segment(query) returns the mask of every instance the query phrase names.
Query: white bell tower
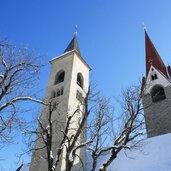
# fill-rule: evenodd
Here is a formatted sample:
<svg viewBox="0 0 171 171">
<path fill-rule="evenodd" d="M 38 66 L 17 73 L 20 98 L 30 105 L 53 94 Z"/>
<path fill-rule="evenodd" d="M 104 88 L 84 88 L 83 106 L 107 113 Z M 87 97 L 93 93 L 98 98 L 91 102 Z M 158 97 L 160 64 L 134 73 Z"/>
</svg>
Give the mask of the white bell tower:
<svg viewBox="0 0 171 171">
<path fill-rule="evenodd" d="M 53 116 L 54 118 L 61 122 L 60 127 L 59 125 L 55 127 L 53 142 L 54 142 L 54 150 L 59 145 L 63 135 L 60 131 L 64 126 L 66 122 L 67 114 L 72 114 L 78 107 L 80 103 L 85 97 L 89 87 L 89 71 L 91 70 L 89 66 L 82 57 L 79 49 L 78 44 L 75 33 L 73 38 L 66 49 L 63 54 L 59 56 L 54 58 L 50 61 L 51 65 L 51 70 L 49 79 L 46 91 L 46 98 L 56 98 L 59 103 L 57 111 Z M 43 160 L 39 160 L 36 156 L 36 150 L 33 154 L 32 160 L 30 168 L 30 171 L 47 171 L 47 163 Z M 76 129 L 80 118 L 84 115 L 79 113 L 74 117 L 72 124 L 72 129 Z M 63 158 L 59 164 L 57 171 L 61 171 L 65 170 L 65 158 L 63 154 Z M 85 149 L 78 152 L 83 161 L 87 160 L 86 159 L 86 153 Z M 42 111 L 42 114 L 41 118 L 46 118 L 46 110 L 45 107 Z M 75 165 L 79 165 L 79 160 L 75 161 Z M 40 142 L 36 142 L 36 146 L 40 145 Z M 44 152 L 39 152 L 42 156 Z M 85 137 L 84 139 L 85 142 Z"/>
</svg>

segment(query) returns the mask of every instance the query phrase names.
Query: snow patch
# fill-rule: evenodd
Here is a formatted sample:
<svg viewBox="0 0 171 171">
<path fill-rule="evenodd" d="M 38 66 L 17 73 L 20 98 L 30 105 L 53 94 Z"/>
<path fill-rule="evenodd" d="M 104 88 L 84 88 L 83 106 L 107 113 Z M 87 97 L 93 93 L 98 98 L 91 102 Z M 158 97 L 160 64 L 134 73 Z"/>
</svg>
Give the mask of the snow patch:
<svg viewBox="0 0 171 171">
<path fill-rule="evenodd" d="M 127 157 L 125 154 L 124 150 L 123 150 L 119 153 L 118 158 L 114 161 L 112 163 L 107 170 L 110 171 L 159 171 L 171 171 L 171 133 L 163 135 L 159 136 L 158 136 L 144 140 L 143 143 L 142 147 L 139 149 L 126 150 Z"/>
</svg>

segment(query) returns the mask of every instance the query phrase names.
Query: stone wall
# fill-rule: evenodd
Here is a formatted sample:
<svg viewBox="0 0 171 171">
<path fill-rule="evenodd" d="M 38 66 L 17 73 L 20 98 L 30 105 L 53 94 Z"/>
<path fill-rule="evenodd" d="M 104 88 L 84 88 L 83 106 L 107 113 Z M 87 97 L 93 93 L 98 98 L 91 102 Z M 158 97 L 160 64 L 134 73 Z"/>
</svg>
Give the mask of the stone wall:
<svg viewBox="0 0 171 171">
<path fill-rule="evenodd" d="M 149 94 L 143 95 L 143 103 L 145 118 L 147 132 L 147 136 L 150 137 L 151 137 L 164 134 L 169 133 L 171 132 L 171 86 L 168 86 L 164 88 L 166 97 L 166 99 L 156 102 L 152 102 L 151 94 Z"/>
</svg>

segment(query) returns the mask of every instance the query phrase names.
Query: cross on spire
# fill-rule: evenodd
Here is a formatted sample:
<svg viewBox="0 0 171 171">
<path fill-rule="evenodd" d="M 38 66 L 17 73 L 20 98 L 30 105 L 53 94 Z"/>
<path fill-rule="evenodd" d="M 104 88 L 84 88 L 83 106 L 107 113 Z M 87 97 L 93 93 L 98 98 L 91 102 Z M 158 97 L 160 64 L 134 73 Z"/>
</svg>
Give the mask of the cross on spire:
<svg viewBox="0 0 171 171">
<path fill-rule="evenodd" d="M 74 36 L 77 36 L 78 28 L 78 26 L 76 24 L 75 27 Z"/>
<path fill-rule="evenodd" d="M 75 30 L 74 35 L 71 41 L 65 50 L 64 53 L 74 50 L 75 50 L 80 53 L 80 50 L 78 45 L 77 36 L 77 30 L 76 32 Z M 77 29 L 77 26 L 75 26 L 75 29 Z"/>
<path fill-rule="evenodd" d="M 145 31 L 147 30 L 147 28 L 144 22 L 142 22 L 142 26 Z"/>
</svg>

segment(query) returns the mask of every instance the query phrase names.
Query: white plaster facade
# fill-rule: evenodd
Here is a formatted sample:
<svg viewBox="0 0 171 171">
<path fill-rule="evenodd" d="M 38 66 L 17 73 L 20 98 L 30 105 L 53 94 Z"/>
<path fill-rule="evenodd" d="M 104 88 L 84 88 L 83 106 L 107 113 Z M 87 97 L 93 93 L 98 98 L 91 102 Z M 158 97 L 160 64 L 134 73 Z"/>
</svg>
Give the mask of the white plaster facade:
<svg viewBox="0 0 171 171">
<path fill-rule="evenodd" d="M 147 76 L 146 82 L 144 88 L 144 94 L 150 94 L 151 90 L 155 85 L 159 85 L 163 87 L 166 87 L 171 85 L 171 83 L 166 77 L 166 75 L 165 77 L 163 73 L 162 73 L 153 66 L 151 65 L 149 72 Z M 154 77 L 155 73 L 157 75 L 157 79 L 152 80 L 152 74 Z"/>
<path fill-rule="evenodd" d="M 59 127 L 60 126 L 56 126 L 54 129 L 57 131 L 54 131 L 53 141 L 54 143 L 53 147 L 54 151 L 51 152 L 54 154 L 58 145 L 59 144 L 62 137 L 63 136 L 59 130 L 60 129 L 64 128 L 65 122 L 66 124 L 66 119 L 67 115 L 71 114 L 77 109 L 80 104 L 80 102 L 76 97 L 77 90 L 81 93 L 83 97 L 85 97 L 89 87 L 89 71 L 91 70 L 88 64 L 87 64 L 76 50 L 72 50 L 72 51 L 67 52 L 60 56 L 52 59 L 50 62 L 52 65 L 48 83 L 46 91 L 46 99 L 48 99 L 52 96 L 52 92 L 57 90 L 58 89 L 63 88 L 63 95 L 60 96 L 55 100 L 59 101 L 58 112 L 57 112 L 53 115 L 53 119 L 56 120 L 56 119 L 60 121 L 63 125 Z M 37 162 L 36 158 L 36 154 L 45 155 L 46 151 L 41 150 L 43 151 L 39 152 L 34 151 L 33 155 L 32 160 L 30 167 L 30 171 L 46 171 L 47 169 L 47 162 L 42 160 Z M 77 129 L 78 125 L 78 123 L 83 114 L 84 113 L 80 112 L 75 114 L 74 117 L 72 121 L 72 127 L 73 131 L 70 131 L 70 134 L 74 134 L 74 129 Z M 61 71 L 61 70 L 65 72 L 65 74 L 64 81 L 58 84 L 55 84 L 55 78 L 57 73 Z M 61 171 L 65 170 L 65 152 L 63 152 L 63 158 L 60 164 L 56 170 Z M 81 73 L 83 77 L 83 88 L 80 87 L 77 83 L 77 73 Z M 82 149 L 81 154 L 79 150 L 78 152 L 83 161 L 87 160 L 86 159 L 86 153 L 85 149 Z M 47 110 L 45 106 L 42 111 L 42 114 L 41 119 L 45 120 L 47 119 L 46 114 Z M 40 146 L 42 142 L 38 141 L 35 146 L 38 147 Z M 80 137 L 78 141 L 85 141 L 85 135 L 83 135 L 84 140 Z M 79 159 L 77 159 L 75 163 L 75 164 L 79 165 Z"/>
</svg>

